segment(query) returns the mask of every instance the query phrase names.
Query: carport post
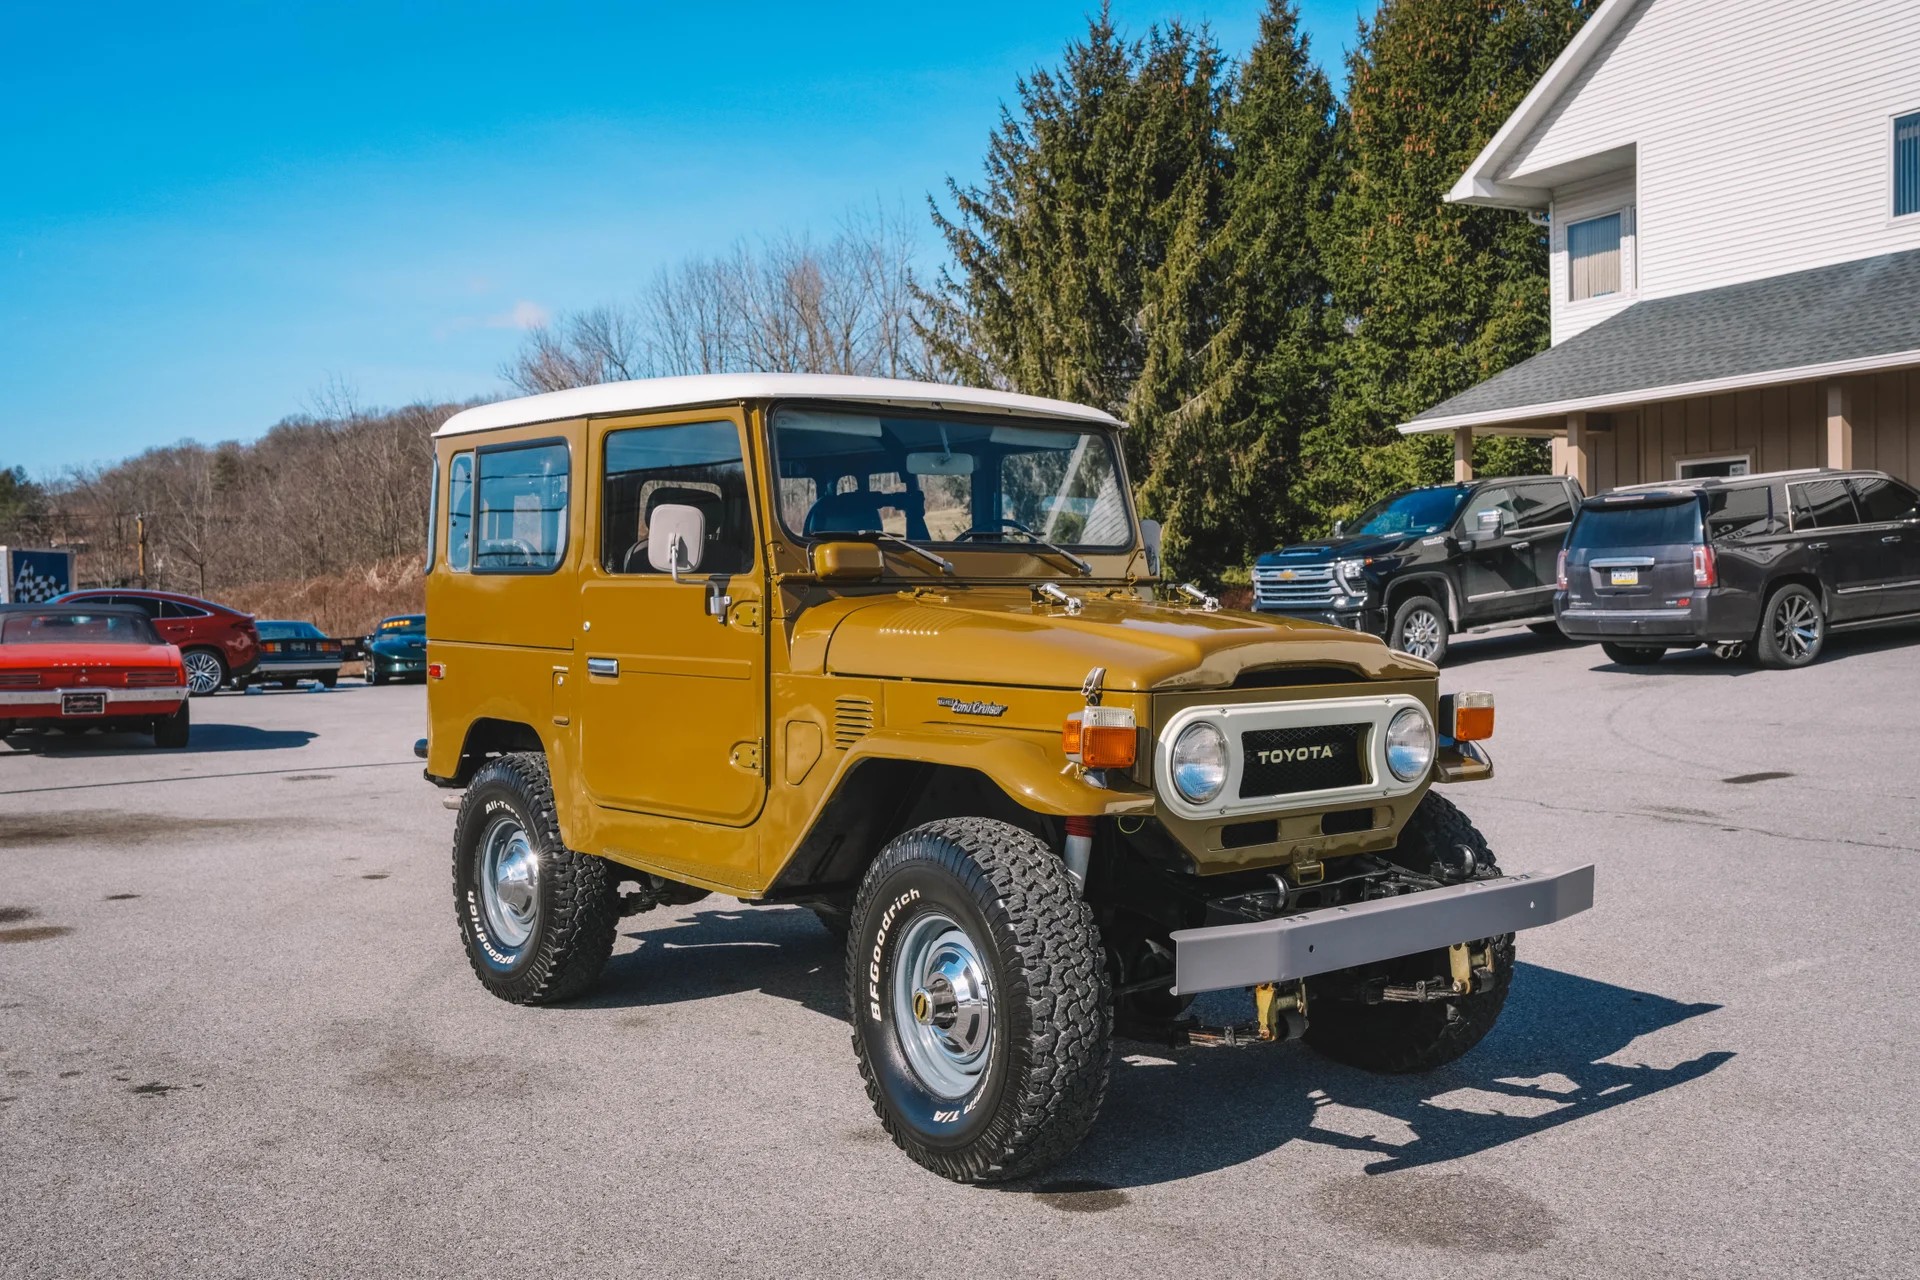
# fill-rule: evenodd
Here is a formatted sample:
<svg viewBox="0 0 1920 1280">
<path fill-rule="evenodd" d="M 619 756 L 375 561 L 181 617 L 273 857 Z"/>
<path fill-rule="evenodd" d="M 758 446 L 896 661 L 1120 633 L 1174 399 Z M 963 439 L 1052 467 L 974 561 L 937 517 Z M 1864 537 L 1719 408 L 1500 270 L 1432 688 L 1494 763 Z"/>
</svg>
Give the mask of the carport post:
<svg viewBox="0 0 1920 1280">
<path fill-rule="evenodd" d="M 1588 436 L 1587 414 L 1583 411 L 1568 414 L 1567 421 L 1567 463 L 1570 475 L 1577 480 L 1583 492 L 1591 493 L 1591 466 Z"/>
<path fill-rule="evenodd" d="M 1850 389 L 1844 380 L 1834 379 L 1827 384 L 1827 433 L 1826 466 L 1837 469 L 1850 469 L 1853 465 L 1853 430 Z"/>
<path fill-rule="evenodd" d="M 1463 483 L 1473 480 L 1473 434 L 1471 426 L 1462 426 L 1454 429 L 1454 481 Z"/>
</svg>

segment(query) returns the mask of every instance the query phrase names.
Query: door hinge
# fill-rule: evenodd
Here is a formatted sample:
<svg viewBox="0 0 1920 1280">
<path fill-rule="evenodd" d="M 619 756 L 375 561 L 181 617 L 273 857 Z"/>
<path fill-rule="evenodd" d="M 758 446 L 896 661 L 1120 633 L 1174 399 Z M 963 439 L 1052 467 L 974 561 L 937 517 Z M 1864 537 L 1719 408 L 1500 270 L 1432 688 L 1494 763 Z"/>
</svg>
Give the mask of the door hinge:
<svg viewBox="0 0 1920 1280">
<path fill-rule="evenodd" d="M 758 740 L 736 743 L 731 750 L 730 763 L 735 767 L 757 776 L 762 773 L 762 742 Z"/>
</svg>

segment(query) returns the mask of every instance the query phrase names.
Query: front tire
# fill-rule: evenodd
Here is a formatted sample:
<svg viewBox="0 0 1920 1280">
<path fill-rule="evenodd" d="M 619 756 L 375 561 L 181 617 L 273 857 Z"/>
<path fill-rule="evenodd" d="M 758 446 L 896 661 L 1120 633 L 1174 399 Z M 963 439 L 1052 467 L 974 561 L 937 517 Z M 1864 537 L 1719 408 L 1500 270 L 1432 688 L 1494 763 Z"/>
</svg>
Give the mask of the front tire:
<svg viewBox="0 0 1920 1280">
<path fill-rule="evenodd" d="M 385 683 L 385 677 L 380 668 L 378 662 L 370 658 L 365 666 L 364 677 L 366 683 L 370 685 L 379 685 Z"/>
<path fill-rule="evenodd" d="M 1777 590 L 1766 602 L 1755 644 L 1755 654 L 1762 666 L 1777 669 L 1792 669 L 1810 665 L 1822 651 L 1826 634 L 1826 620 L 1817 596 L 1803 584 L 1791 583 Z"/>
<path fill-rule="evenodd" d="M 225 660 L 214 650 L 207 648 L 190 648 L 183 653 L 182 658 L 190 694 L 195 697 L 210 696 L 218 692 L 230 678 Z"/>
<path fill-rule="evenodd" d="M 1388 638 L 1391 647 L 1424 659 L 1438 666 L 1444 662 L 1450 642 L 1450 626 L 1444 608 L 1434 599 L 1424 596 L 1414 596 L 1402 602 L 1395 611 Z"/>
<path fill-rule="evenodd" d="M 453 852 L 453 879 L 459 929 L 472 967 L 489 992 L 515 1004 L 544 1004 L 572 999 L 594 985 L 613 949 L 620 912 L 617 873 L 602 859 L 567 849 L 561 839 L 546 759 L 535 752 L 501 755 L 481 769 L 469 783 L 457 818 Z"/>
<path fill-rule="evenodd" d="M 1647 666 L 1659 663 L 1667 649 L 1663 646 L 1629 645 L 1603 640 L 1601 647 L 1606 657 L 1615 664 L 1623 666 Z"/>
<path fill-rule="evenodd" d="M 924 824 L 891 841 L 866 873 L 852 912 L 847 991 L 854 1047 L 870 1099 L 887 1133 L 916 1163 L 957 1182 L 984 1183 L 1019 1177 L 1053 1164 L 1077 1147 L 1097 1117 L 1109 1075 L 1111 996 L 1097 926 L 1058 856 L 1040 839 L 1013 825 L 981 818 L 952 818 Z"/>
</svg>

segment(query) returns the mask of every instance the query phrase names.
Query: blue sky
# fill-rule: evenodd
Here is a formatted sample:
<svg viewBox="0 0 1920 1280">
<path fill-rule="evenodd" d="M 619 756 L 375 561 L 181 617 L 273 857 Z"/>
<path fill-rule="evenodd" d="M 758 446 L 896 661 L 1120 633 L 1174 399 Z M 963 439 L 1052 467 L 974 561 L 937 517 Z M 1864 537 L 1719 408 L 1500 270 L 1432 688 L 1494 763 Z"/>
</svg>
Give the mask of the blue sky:
<svg viewBox="0 0 1920 1280">
<path fill-rule="evenodd" d="M 578 4 L 11 5 L 0 11 L 0 458 L 42 477 L 178 440 L 250 439 L 339 383 L 369 406 L 502 392 L 499 372 L 531 319 L 630 295 L 659 265 L 780 230 L 829 230 L 850 205 L 906 202 L 919 227 L 925 194 L 978 177 L 986 138 L 1018 75 L 1053 62 L 1092 6 L 1078 0 L 975 0 L 970 5 Z M 1116 1 L 1114 15 L 1132 35 L 1172 15 L 1208 23 L 1229 53 L 1242 54 L 1255 36 L 1260 0 L 1167 5 Z M 1336 78 L 1368 0 L 1305 0 L 1301 7 L 1317 56 Z"/>
</svg>

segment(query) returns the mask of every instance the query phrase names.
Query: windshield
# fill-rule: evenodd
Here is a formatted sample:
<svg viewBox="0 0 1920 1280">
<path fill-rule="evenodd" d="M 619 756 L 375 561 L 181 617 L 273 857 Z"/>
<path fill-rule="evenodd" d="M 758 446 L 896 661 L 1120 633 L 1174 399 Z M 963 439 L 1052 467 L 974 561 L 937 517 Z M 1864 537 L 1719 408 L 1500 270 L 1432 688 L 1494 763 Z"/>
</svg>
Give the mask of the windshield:
<svg viewBox="0 0 1920 1280">
<path fill-rule="evenodd" d="M 0 644 L 97 644 L 156 645 L 162 643 L 147 619 L 127 613 L 97 613 L 79 609 L 39 610 L 9 614 L 0 620 Z"/>
<path fill-rule="evenodd" d="M 423 634 L 425 629 L 425 620 L 423 616 L 404 616 L 385 620 L 380 623 L 376 633 L 381 635 L 396 634 Z"/>
<path fill-rule="evenodd" d="M 1667 547 L 1701 542 L 1700 509 L 1698 501 L 1688 500 L 1647 506 L 1595 506 L 1584 509 L 1568 535 L 1569 550 L 1585 548 L 1601 549 Z"/>
<path fill-rule="evenodd" d="M 1363 512 L 1348 525 L 1347 533 L 1363 535 L 1424 534 L 1437 532 L 1450 524 L 1466 492 L 1464 488 L 1453 486 L 1411 490 L 1383 500 Z"/>
<path fill-rule="evenodd" d="M 989 545 L 1004 537 L 1019 542 L 1022 530 L 1054 544 L 1092 549 L 1125 550 L 1133 545 L 1133 529 L 1110 432 L 1057 427 L 997 425 L 959 419 L 784 407 L 774 413 L 773 433 L 780 478 L 780 517 L 791 535 L 808 538 L 844 533 L 889 533 L 919 542 Z"/>
</svg>

